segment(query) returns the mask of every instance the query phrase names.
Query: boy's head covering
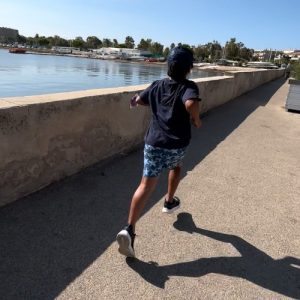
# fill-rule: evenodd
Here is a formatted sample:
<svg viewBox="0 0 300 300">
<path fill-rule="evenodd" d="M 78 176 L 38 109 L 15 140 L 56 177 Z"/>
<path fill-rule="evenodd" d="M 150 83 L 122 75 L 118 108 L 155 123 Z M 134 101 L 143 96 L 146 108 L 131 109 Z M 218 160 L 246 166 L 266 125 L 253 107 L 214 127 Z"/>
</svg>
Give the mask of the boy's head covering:
<svg viewBox="0 0 300 300">
<path fill-rule="evenodd" d="M 179 46 L 174 48 L 173 48 L 170 53 L 167 60 L 168 62 L 168 64 L 174 63 L 175 62 L 183 66 L 185 66 L 191 68 L 193 67 L 193 53 L 189 49 Z"/>
</svg>

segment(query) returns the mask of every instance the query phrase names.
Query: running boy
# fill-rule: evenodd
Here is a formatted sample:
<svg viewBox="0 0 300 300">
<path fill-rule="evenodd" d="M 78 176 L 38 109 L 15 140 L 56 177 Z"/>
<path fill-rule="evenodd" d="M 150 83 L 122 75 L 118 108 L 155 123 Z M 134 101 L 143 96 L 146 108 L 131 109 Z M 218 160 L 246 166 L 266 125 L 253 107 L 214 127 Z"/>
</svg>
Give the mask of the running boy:
<svg viewBox="0 0 300 300">
<path fill-rule="evenodd" d="M 191 123 L 198 128 L 202 125 L 199 116 L 199 93 L 197 85 L 192 81 L 186 79 L 193 66 L 193 55 L 190 50 L 180 47 L 175 47 L 168 57 L 168 74 L 170 78 L 155 81 L 148 88 L 132 99 L 131 105 L 149 105 L 152 112 L 152 116 L 148 130 L 145 137 L 144 158 L 144 165 L 143 176 L 140 184 L 133 196 L 131 203 L 128 220 L 128 224 L 117 235 L 117 241 L 119 245 L 119 252 L 126 256 L 135 257 L 134 249 L 135 227 L 137 221 L 144 207 L 147 200 L 150 196 L 155 188 L 160 174 L 164 169 L 169 169 L 168 182 L 168 188 L 162 211 L 165 213 L 171 213 L 180 207 L 180 200 L 174 196 L 180 180 L 181 164 L 191 137 Z"/>
</svg>

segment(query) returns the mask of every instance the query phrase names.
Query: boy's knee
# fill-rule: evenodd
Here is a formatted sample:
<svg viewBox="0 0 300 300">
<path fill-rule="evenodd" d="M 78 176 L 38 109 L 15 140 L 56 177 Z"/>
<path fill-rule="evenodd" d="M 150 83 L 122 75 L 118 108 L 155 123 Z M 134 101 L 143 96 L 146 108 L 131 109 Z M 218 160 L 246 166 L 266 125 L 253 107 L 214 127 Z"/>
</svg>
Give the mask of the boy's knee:
<svg viewBox="0 0 300 300">
<path fill-rule="evenodd" d="M 156 185 L 157 179 L 156 177 L 144 177 L 140 185 L 141 188 L 146 191 L 150 191 L 154 189 Z"/>
</svg>

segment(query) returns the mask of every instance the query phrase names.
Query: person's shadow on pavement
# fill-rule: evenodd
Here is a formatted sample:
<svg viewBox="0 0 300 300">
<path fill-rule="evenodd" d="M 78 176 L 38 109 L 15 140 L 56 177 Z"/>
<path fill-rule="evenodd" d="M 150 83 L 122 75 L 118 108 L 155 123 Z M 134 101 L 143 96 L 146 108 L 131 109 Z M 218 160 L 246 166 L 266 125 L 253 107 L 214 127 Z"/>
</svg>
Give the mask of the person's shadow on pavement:
<svg viewBox="0 0 300 300">
<path fill-rule="evenodd" d="M 199 277 L 211 273 L 222 274 L 245 279 L 264 288 L 296 299 L 300 299 L 300 259 L 293 257 L 286 257 L 282 259 L 275 260 L 243 239 L 237 236 L 212 231 L 196 227 L 190 213 L 179 213 L 177 221 L 172 225 L 177 229 L 191 234 L 198 233 L 219 241 L 232 244 L 242 255 L 238 257 L 219 257 L 201 258 L 197 260 L 169 265 L 161 266 L 154 262 L 144 262 L 140 260 L 127 258 L 126 263 L 148 282 L 160 288 L 164 288 L 166 280 L 171 276 Z"/>
</svg>

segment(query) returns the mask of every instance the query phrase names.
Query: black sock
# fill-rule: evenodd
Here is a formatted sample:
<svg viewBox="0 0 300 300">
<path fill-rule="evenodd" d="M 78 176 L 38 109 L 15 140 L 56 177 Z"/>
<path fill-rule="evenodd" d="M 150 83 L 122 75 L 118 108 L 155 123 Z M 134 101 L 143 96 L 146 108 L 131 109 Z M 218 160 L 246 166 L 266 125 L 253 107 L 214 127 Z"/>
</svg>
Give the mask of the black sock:
<svg viewBox="0 0 300 300">
<path fill-rule="evenodd" d="M 127 224 L 126 228 L 127 230 L 128 231 L 132 233 L 134 233 L 133 226 L 131 224 Z"/>
<path fill-rule="evenodd" d="M 165 197 L 165 203 L 172 204 L 174 202 L 174 198 L 172 198 L 172 200 L 168 202 L 167 201 Z"/>
</svg>

